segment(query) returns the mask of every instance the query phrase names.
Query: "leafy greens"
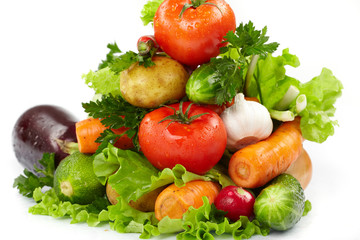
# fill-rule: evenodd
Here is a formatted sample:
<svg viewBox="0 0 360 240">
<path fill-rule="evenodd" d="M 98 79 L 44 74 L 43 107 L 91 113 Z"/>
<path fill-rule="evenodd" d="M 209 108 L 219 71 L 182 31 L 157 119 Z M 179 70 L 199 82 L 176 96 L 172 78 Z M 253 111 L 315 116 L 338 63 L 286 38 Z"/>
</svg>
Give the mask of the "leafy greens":
<svg viewBox="0 0 360 240">
<path fill-rule="evenodd" d="M 18 189 L 20 194 L 29 198 L 33 197 L 33 193 L 35 189 L 40 188 L 40 189 L 46 186 L 51 187 L 53 186 L 54 173 L 55 169 L 55 153 L 45 153 L 42 159 L 38 161 L 42 167 L 41 169 L 35 165 L 34 166 L 36 173 L 31 172 L 25 168 L 23 172 L 25 174 L 19 176 L 14 180 L 13 187 Z"/>
<path fill-rule="evenodd" d="M 162 186 L 174 183 L 179 186 L 183 186 L 187 182 L 195 180 L 204 180 L 206 181 L 222 179 L 217 175 L 221 172 L 215 170 L 202 176 L 186 171 L 184 167 L 179 164 L 172 169 L 156 170 L 141 154 L 128 150 L 122 150 L 110 145 L 94 158 L 94 170 L 100 181 L 104 184 L 107 182 L 119 193 L 118 204 L 108 207 L 108 215 L 111 222 L 111 228 L 119 232 L 136 232 L 141 233 L 141 238 L 147 238 L 164 233 L 176 233 L 181 232 L 177 236 L 178 239 L 187 239 L 191 236 L 193 238 L 197 236 L 205 236 L 209 239 L 213 239 L 212 230 L 218 235 L 226 233 L 233 235 L 234 239 L 241 239 L 241 237 L 249 237 L 255 234 L 267 235 L 270 230 L 266 227 L 262 226 L 256 221 L 251 222 L 245 217 L 234 223 L 229 223 L 227 219 L 224 217 L 225 213 L 216 209 L 213 205 L 209 203 L 207 198 L 203 198 L 204 205 L 198 209 L 191 208 L 183 217 L 183 219 L 174 219 L 164 218 L 159 222 L 154 216 L 153 212 L 145 213 L 132 208 L 127 204 L 131 200 L 135 200 L 145 194 Z"/>
<path fill-rule="evenodd" d="M 330 118 L 334 117 L 335 109 L 334 105 L 337 99 L 341 96 L 343 87 L 341 82 L 335 77 L 329 69 L 325 68 L 321 71 L 320 75 L 307 82 L 303 83 L 296 79 L 286 75 L 285 66 L 298 67 L 300 64 L 299 59 L 294 55 L 289 53 L 289 49 L 284 49 L 282 55 L 274 57 L 271 53 L 266 58 L 258 60 L 254 73 L 251 77 L 251 82 L 248 89 L 248 96 L 257 97 L 263 105 L 269 109 L 269 111 L 276 110 L 276 105 L 284 96 L 290 86 L 294 86 L 299 89 L 299 94 L 305 94 L 307 103 L 305 109 L 298 113 L 294 107 L 294 102 L 290 104 L 284 111 L 289 111 L 295 116 L 301 116 L 301 127 L 302 133 L 305 139 L 316 142 L 321 143 L 334 134 L 334 127 L 338 123 Z"/>
<path fill-rule="evenodd" d="M 267 235 L 270 229 L 255 220 L 251 221 L 246 217 L 242 217 L 236 222 L 231 223 L 225 217 L 225 212 L 216 209 L 214 205 L 209 203 L 207 198 L 203 196 L 203 206 L 197 209 L 191 208 L 185 213 L 182 219 L 171 219 L 167 217 L 159 221 L 155 217 L 154 212 L 142 212 L 133 208 L 128 204 L 130 200 L 135 200 L 144 194 L 159 187 L 174 183 L 179 186 L 183 186 L 187 182 L 198 179 L 209 181 L 218 181 L 225 186 L 232 183 L 222 174 L 220 170 L 216 169 L 202 176 L 187 171 L 180 164 L 171 169 L 157 170 L 139 153 L 128 150 L 122 150 L 110 145 L 94 157 L 94 171 L 102 184 L 110 183 L 120 195 L 116 205 L 110 205 L 105 197 L 98 198 L 90 204 L 82 205 L 59 200 L 53 188 L 44 191 L 41 184 L 34 188 L 31 195 L 36 204 L 28 209 L 31 214 L 46 215 L 56 218 L 65 217 L 71 218 L 71 223 L 86 223 L 92 227 L 98 226 L 102 223 L 108 223 L 113 230 L 122 233 L 139 233 L 141 238 L 145 239 L 162 234 L 177 234 L 177 239 L 215 239 L 214 235 L 230 234 L 235 239 L 249 238 L 255 234 Z M 51 155 L 45 154 L 41 162 L 43 169 L 36 169 L 37 173 L 47 174 L 50 180 L 46 182 L 47 186 L 52 187 L 53 167 Z M 41 178 L 34 174 L 33 178 Z"/>
<path fill-rule="evenodd" d="M 127 102 L 120 96 L 114 96 L 110 94 L 108 95 L 103 95 L 101 99 L 82 104 L 85 112 L 89 114 L 89 116 L 96 118 L 101 118 L 101 121 L 105 126 L 110 128 L 109 130 L 105 131 L 97 141 L 101 143 L 98 152 L 107 146 L 108 143 L 114 143 L 121 136 L 114 133 L 111 129 L 117 129 L 123 127 L 129 128 L 127 129 L 124 134 L 127 134 L 129 138 L 132 138 L 133 143 L 136 149 L 139 149 L 137 134 L 139 125 L 145 114 L 153 109 L 147 109 L 136 107 L 132 105 Z"/>
</svg>

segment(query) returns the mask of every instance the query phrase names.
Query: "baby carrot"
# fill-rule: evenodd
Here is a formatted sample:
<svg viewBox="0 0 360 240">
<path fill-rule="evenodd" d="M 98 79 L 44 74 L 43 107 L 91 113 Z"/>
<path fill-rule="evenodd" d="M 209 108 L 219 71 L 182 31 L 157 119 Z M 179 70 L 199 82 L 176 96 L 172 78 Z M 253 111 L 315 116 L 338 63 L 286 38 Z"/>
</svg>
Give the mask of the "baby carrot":
<svg viewBox="0 0 360 240">
<path fill-rule="evenodd" d="M 95 142 L 98 137 L 100 137 L 101 133 L 108 129 L 102 124 L 100 119 L 93 118 L 89 118 L 84 120 L 80 121 L 75 124 L 77 138 L 79 150 L 82 153 L 95 153 L 98 148 L 100 143 Z M 119 138 L 114 145 L 115 146 L 122 149 L 128 149 L 133 147 L 132 140 L 125 134 Z M 116 134 L 121 134 L 125 132 L 128 128 L 123 127 L 118 129 L 111 129 Z"/>
<path fill-rule="evenodd" d="M 284 123 L 268 138 L 255 144 L 250 145 L 238 151 L 231 157 L 228 169 L 231 179 L 239 186 L 247 188 L 256 188 L 262 186 L 278 175 L 286 171 L 291 164 L 297 159 L 301 152 L 303 139 L 300 128 L 300 119 L 297 118 L 293 121 Z"/>
<path fill-rule="evenodd" d="M 166 216 L 172 219 L 181 219 L 184 213 L 188 210 L 190 206 L 197 208 L 201 207 L 203 204 L 202 197 L 204 196 L 208 197 L 210 205 L 213 203 L 220 190 L 220 186 L 216 183 L 207 181 L 197 180 L 186 183 L 186 185 L 182 187 L 177 187 L 174 183 L 161 192 L 157 198 L 155 204 L 155 216 L 159 221 Z"/>
</svg>

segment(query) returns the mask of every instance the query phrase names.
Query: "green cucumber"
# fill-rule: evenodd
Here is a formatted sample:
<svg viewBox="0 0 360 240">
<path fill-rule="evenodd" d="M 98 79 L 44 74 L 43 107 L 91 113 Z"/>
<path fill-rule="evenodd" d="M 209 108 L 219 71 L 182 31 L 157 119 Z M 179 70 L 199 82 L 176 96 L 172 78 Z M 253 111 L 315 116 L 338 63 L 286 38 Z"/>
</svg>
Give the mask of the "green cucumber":
<svg viewBox="0 0 360 240">
<path fill-rule="evenodd" d="M 310 210 L 308 206 L 310 202 L 305 200 L 305 196 L 304 191 L 297 179 L 289 174 L 282 174 L 270 181 L 270 184 L 263 189 L 255 200 L 254 208 L 255 218 L 261 223 L 275 230 L 282 231 L 292 228 L 301 218 L 302 216 L 306 215 L 307 211 Z"/>
<path fill-rule="evenodd" d="M 197 103 L 206 104 L 216 104 L 216 92 L 221 86 L 219 79 L 219 73 L 213 65 L 212 63 L 208 63 L 203 65 L 198 68 L 193 72 L 188 80 L 186 87 L 186 93 L 190 101 Z"/>
</svg>

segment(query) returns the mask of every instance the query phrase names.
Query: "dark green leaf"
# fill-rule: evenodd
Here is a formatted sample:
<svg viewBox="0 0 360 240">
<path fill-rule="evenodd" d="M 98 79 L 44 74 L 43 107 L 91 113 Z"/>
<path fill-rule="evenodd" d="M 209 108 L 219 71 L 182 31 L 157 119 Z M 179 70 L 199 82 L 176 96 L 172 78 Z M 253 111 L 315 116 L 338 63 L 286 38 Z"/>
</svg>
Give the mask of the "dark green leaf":
<svg viewBox="0 0 360 240">
<path fill-rule="evenodd" d="M 55 167 L 54 153 L 48 154 L 50 153 L 44 153 L 43 158 L 38 162 L 42 165 L 41 169 L 35 166 L 35 170 L 38 175 L 36 175 L 28 170 L 29 169 L 24 169 L 23 174 L 19 176 L 14 180 L 13 187 L 18 189 L 20 194 L 27 197 L 32 197 L 33 193 L 36 188 L 47 186 L 52 187 L 54 175 Z"/>
<path fill-rule="evenodd" d="M 133 137 L 133 142 L 135 147 L 138 148 L 138 144 L 137 133 L 139 125 L 145 114 L 151 111 L 153 109 L 147 109 L 136 107 L 130 104 L 123 99 L 119 96 L 115 97 L 111 95 L 103 96 L 101 100 L 93 101 L 88 102 L 90 103 L 83 103 L 82 105 L 85 111 L 90 116 L 94 118 L 100 118 L 102 123 L 107 127 L 111 129 L 116 129 L 122 127 L 126 127 L 130 129 L 125 132 L 129 137 Z M 106 143 L 113 140 L 117 138 L 112 131 L 105 131 L 102 135 L 98 141 L 100 142 L 104 141 Z"/>
<path fill-rule="evenodd" d="M 241 23 L 236 29 L 235 33 L 231 31 L 226 34 L 225 38 L 225 42 L 231 43 L 229 45 L 221 50 L 223 54 L 233 48 L 240 50 L 242 57 L 246 57 L 248 56 L 255 55 L 266 56 L 268 52 L 269 54 L 275 51 L 279 45 L 278 43 L 270 43 L 266 44 L 270 37 L 266 36 L 267 30 L 266 26 L 261 30 L 256 30 L 255 27 L 251 21 L 246 24 Z"/>
</svg>

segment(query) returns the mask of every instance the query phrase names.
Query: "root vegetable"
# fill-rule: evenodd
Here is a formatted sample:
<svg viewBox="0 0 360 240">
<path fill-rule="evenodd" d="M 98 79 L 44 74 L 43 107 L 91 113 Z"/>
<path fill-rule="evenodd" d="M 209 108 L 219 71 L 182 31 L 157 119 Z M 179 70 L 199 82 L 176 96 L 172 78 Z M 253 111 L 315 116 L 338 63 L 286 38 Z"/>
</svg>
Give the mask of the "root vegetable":
<svg viewBox="0 0 360 240">
<path fill-rule="evenodd" d="M 268 138 L 255 144 L 246 147 L 236 152 L 231 158 L 229 164 L 229 174 L 232 180 L 239 186 L 247 188 L 256 188 L 262 186 L 275 177 L 286 171 L 291 164 L 297 159 L 301 152 L 303 139 L 299 125 L 301 120 L 297 118 L 293 121 L 284 123 Z"/>
<path fill-rule="evenodd" d="M 250 192 L 240 187 L 231 185 L 222 189 L 216 198 L 214 203 L 217 209 L 222 210 L 227 212 L 226 217 L 235 222 L 235 221 L 239 220 L 240 216 L 246 216 L 250 219 L 254 218 L 253 205 L 254 207 L 255 198 Z"/>
<path fill-rule="evenodd" d="M 80 121 L 75 124 L 76 128 L 76 134 L 78 143 L 79 151 L 83 153 L 95 153 L 99 147 L 100 143 L 96 142 L 97 138 L 99 138 L 102 132 L 104 132 L 107 128 L 102 124 L 100 119 L 94 118 L 90 118 Z M 129 149 L 133 147 L 132 141 L 125 133 L 114 143 L 114 146 L 123 149 Z M 111 129 L 114 133 L 119 135 L 123 134 L 128 128 L 122 127 L 118 129 Z"/>
<path fill-rule="evenodd" d="M 189 75 L 187 70 L 179 62 L 167 57 L 156 56 L 151 59 L 156 65 L 149 67 L 140 66 L 138 63 L 133 64 L 130 68 L 121 72 L 120 77 L 120 88 L 122 95 L 126 101 L 135 106 L 146 108 L 154 108 L 169 101 L 175 100 L 179 100 L 185 96 L 185 88 Z"/>
<path fill-rule="evenodd" d="M 220 186 L 216 183 L 207 181 L 198 180 L 189 182 L 183 187 L 177 187 L 174 183 L 161 192 L 156 200 L 155 205 L 155 216 L 159 221 L 166 216 L 172 219 L 181 219 L 184 213 L 191 207 L 198 208 L 202 206 L 203 202 L 202 197 L 204 196 L 208 197 L 210 205 L 213 203 L 220 190 Z"/>
</svg>

